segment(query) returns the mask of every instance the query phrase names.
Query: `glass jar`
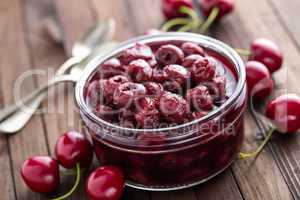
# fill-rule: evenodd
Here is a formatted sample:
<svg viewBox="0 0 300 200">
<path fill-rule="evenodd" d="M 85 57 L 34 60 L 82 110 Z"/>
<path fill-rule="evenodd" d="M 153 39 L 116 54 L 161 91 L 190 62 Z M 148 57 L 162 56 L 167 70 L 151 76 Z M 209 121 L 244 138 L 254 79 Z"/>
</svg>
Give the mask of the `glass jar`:
<svg viewBox="0 0 300 200">
<path fill-rule="evenodd" d="M 96 155 L 101 164 L 110 165 L 115 165 L 122 169 L 126 177 L 126 184 L 132 187 L 147 190 L 154 190 L 159 191 L 180 189 L 192 186 L 206 181 L 210 179 L 223 171 L 234 161 L 242 143 L 244 134 L 243 127 L 243 114 L 246 103 L 246 95 L 245 72 L 244 63 L 237 53 L 229 46 L 215 39 L 197 34 L 187 33 L 167 33 L 157 35 L 137 37 L 122 44 L 104 56 L 100 55 L 88 64 L 76 86 L 76 98 L 81 114 L 82 119 L 87 127 L 92 139 Z M 105 61 L 118 55 L 124 50 L 131 47 L 137 42 L 144 44 L 163 43 L 167 41 L 178 42 L 193 42 L 198 44 L 206 49 L 213 56 L 224 63 L 234 76 L 235 84 L 234 90 L 229 98 L 219 108 L 212 111 L 207 115 L 201 118 L 188 123 L 171 127 L 154 129 L 134 129 L 121 127 L 98 118 L 89 108 L 85 100 L 86 86 L 93 77 L 96 72 L 99 65 Z"/>
</svg>

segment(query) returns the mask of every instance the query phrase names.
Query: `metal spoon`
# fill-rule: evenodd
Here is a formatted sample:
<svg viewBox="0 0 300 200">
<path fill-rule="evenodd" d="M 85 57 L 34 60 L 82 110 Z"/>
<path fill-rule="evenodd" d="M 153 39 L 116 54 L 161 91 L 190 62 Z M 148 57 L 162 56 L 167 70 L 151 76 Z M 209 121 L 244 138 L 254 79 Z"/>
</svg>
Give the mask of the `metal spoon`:
<svg viewBox="0 0 300 200">
<path fill-rule="evenodd" d="M 72 55 L 75 55 L 57 70 L 55 77 L 51 80 L 45 85 L 41 87 L 36 91 L 28 95 L 16 104 L 6 108 L 0 112 L 0 118 L 2 121 L 0 124 L 0 132 L 5 133 L 13 133 L 18 131 L 23 128 L 32 116 L 39 106 L 42 101 L 45 97 L 45 91 L 49 87 L 61 82 L 70 81 L 75 82 L 79 74 L 80 74 L 82 65 L 87 61 L 94 55 L 92 50 L 111 37 L 114 31 L 114 21 L 110 20 L 103 23 L 99 23 L 91 29 L 90 34 L 86 34 L 81 41 L 75 44 L 72 51 Z M 100 49 L 99 47 L 97 51 L 99 53 L 104 51 L 104 49 L 109 49 L 117 43 L 111 43 L 103 45 Z M 66 73 L 72 66 L 70 74 L 62 76 L 61 75 Z M 19 107 L 20 104 L 24 105 L 26 102 L 28 110 L 23 107 Z M 81 51 L 84 54 L 80 54 Z M 87 36 L 90 35 L 91 37 Z"/>
<path fill-rule="evenodd" d="M 35 112 L 40 103 L 45 97 L 45 92 L 48 88 L 56 85 L 62 82 L 71 82 L 76 83 L 76 82 L 80 76 L 83 69 L 87 62 L 92 59 L 95 55 L 102 54 L 110 50 L 118 44 L 115 42 L 107 42 L 95 50 L 88 59 L 86 59 L 81 63 L 72 67 L 69 74 L 65 75 L 58 76 L 48 82 L 48 83 L 41 87 L 33 93 L 32 93 L 30 97 L 28 96 L 27 102 L 31 103 L 25 108 L 19 110 L 11 115 L 0 123 L 0 133 L 5 134 L 10 134 L 15 133 L 22 129 L 28 122 Z M 23 103 L 24 106 L 24 102 Z"/>
<path fill-rule="evenodd" d="M 79 63 L 89 56 L 94 48 L 105 41 L 106 41 L 111 38 L 114 32 L 115 28 L 115 21 L 111 19 L 109 19 L 109 20 L 97 23 L 92 27 L 87 32 L 79 41 L 74 44 L 72 51 L 72 57 L 67 60 L 57 71 L 55 75 L 59 76 L 63 74 L 68 70 L 75 65 Z M 18 103 L 12 104 L 8 106 L 1 110 L 0 111 L 0 121 L 2 121 L 10 115 L 17 111 L 19 109 L 18 104 L 19 104 L 25 100 L 30 98 L 33 94 L 29 94 L 21 99 Z M 35 105 L 39 105 L 37 102 L 36 104 L 32 104 Z"/>
</svg>

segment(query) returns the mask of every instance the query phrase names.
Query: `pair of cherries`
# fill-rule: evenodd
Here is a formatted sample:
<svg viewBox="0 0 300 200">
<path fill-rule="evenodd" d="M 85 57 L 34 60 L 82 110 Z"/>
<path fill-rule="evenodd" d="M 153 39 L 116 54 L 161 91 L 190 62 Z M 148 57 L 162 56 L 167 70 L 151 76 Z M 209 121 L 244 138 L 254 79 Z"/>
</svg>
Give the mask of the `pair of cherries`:
<svg viewBox="0 0 300 200">
<path fill-rule="evenodd" d="M 246 64 L 246 74 L 249 96 L 255 100 L 262 100 L 269 96 L 272 92 L 274 88 L 274 84 L 271 77 L 272 73 L 273 73 L 281 68 L 283 60 L 283 55 L 281 51 L 277 45 L 273 42 L 267 39 L 261 38 L 253 41 L 251 44 L 250 52 L 246 52 L 247 56 L 249 56 L 249 60 Z"/>
<path fill-rule="evenodd" d="M 243 51 L 245 55 L 249 56 L 249 60 L 246 64 L 246 76 L 249 96 L 254 102 L 265 99 L 267 97 L 271 94 L 274 88 L 274 83 L 271 76 L 272 74 L 281 68 L 283 60 L 283 55 L 277 45 L 271 41 L 266 39 L 258 39 L 253 41 L 249 52 Z M 249 158 L 258 155 L 270 139 L 275 129 L 282 133 L 293 133 L 300 129 L 300 97 L 294 94 L 284 94 L 268 102 L 266 107 L 265 114 L 268 119 L 272 122 L 273 126 L 269 131 L 264 141 L 256 151 L 249 153 L 240 153 L 240 158 Z"/>
<path fill-rule="evenodd" d="M 91 143 L 80 133 L 74 131 L 70 131 L 63 134 L 57 141 L 55 149 L 56 159 L 48 156 L 36 156 L 25 160 L 21 168 L 21 174 L 24 181 L 31 190 L 41 193 L 49 193 L 54 191 L 58 186 L 60 182 L 60 176 L 59 165 L 67 169 L 76 168 L 77 177 L 76 178 L 76 182 L 71 190 L 66 194 L 54 199 L 58 200 L 64 199 L 71 195 L 78 185 L 80 180 L 80 168 L 86 168 L 90 166 L 93 159 L 93 149 Z M 117 168 L 113 166 L 105 166 L 97 169 L 91 173 L 86 182 L 86 192 L 90 199 L 95 200 L 116 200 L 121 197 L 124 185 L 124 177 L 121 171 Z"/>
<path fill-rule="evenodd" d="M 220 18 L 225 15 L 233 11 L 234 9 L 234 1 L 232 0 L 199 0 L 200 8 L 202 12 L 205 17 L 209 17 L 210 14 L 214 8 L 218 8 L 219 10 L 218 17 Z M 189 8 L 193 8 L 194 7 L 193 2 L 192 0 L 161 0 L 162 11 L 164 15 L 167 19 L 171 19 L 179 17 L 183 17 L 187 16 L 185 14 L 180 12 L 180 7 L 184 6 Z"/>
<path fill-rule="evenodd" d="M 204 22 L 202 19 L 194 10 L 195 6 L 198 6 L 193 4 L 193 0 L 161 0 L 161 5 L 162 11 L 164 15 L 168 21 L 163 25 L 162 30 L 167 31 L 174 28 L 174 27 L 181 26 L 177 31 L 200 31 L 202 33 L 206 32 L 213 23 L 234 10 L 234 0 L 196 0 L 200 2 L 199 3 L 202 16 L 206 18 Z"/>
</svg>

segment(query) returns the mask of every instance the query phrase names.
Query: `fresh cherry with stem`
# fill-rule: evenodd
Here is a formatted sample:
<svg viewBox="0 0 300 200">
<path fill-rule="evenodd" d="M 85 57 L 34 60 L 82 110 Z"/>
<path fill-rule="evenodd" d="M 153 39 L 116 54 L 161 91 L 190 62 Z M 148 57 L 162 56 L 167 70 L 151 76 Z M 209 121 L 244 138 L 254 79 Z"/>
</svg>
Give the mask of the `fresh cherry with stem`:
<svg viewBox="0 0 300 200">
<path fill-rule="evenodd" d="M 75 168 L 76 164 L 79 163 L 81 167 L 88 167 L 91 163 L 93 156 L 93 151 L 91 143 L 81 134 L 75 131 L 67 131 L 58 139 L 56 144 L 55 151 L 59 164 L 68 169 Z"/>
<path fill-rule="evenodd" d="M 280 69 L 282 65 L 283 61 L 283 54 L 279 47 L 272 41 L 264 38 L 260 38 L 253 41 L 250 46 L 250 50 L 242 49 L 237 48 L 235 49 L 240 55 L 248 57 L 250 61 L 251 60 L 257 61 L 262 63 L 267 67 L 270 72 L 271 73 L 272 73 Z"/>
<path fill-rule="evenodd" d="M 266 112 L 266 116 L 270 119 L 280 132 L 285 133 L 292 133 L 296 131 L 300 128 L 300 97 L 294 94 L 285 94 L 278 97 L 271 101 L 267 104 Z"/>
<path fill-rule="evenodd" d="M 194 7 L 193 6 L 193 4 L 191 0 L 161 0 L 161 4 L 162 12 L 167 19 L 171 19 L 181 17 L 186 17 L 186 14 L 179 11 L 180 7 L 184 6 L 190 8 Z"/>
<path fill-rule="evenodd" d="M 81 167 L 87 167 L 91 164 L 93 156 L 93 152 L 91 143 L 81 134 L 75 131 L 68 131 L 62 135 L 58 140 L 56 144 L 55 151 L 58 162 L 64 167 L 69 169 L 70 168 L 75 168 L 76 170 L 76 180 L 74 185 L 70 191 L 63 195 L 54 199 L 55 200 L 60 200 L 64 199 L 68 197 L 75 191 L 79 184 L 80 180 Z"/>
<path fill-rule="evenodd" d="M 272 79 L 270 73 L 265 65 L 259 62 L 255 61 L 248 61 L 245 66 L 246 68 L 246 76 L 248 91 L 249 96 L 255 100 L 262 100 L 267 97 L 271 94 L 274 88 L 274 84 Z"/>
<path fill-rule="evenodd" d="M 283 59 L 283 55 L 281 51 L 277 45 L 273 42 L 270 40 L 264 38 L 260 38 L 253 41 L 250 48 L 251 50 L 250 60 L 255 60 L 261 62 L 266 65 L 270 72 L 271 73 L 272 73 L 280 69 L 282 65 Z"/>
<path fill-rule="evenodd" d="M 208 18 L 206 20 L 203 24 L 200 29 L 201 34 L 202 33 L 205 33 L 214 22 L 222 17 L 227 14 L 233 11 L 234 9 L 234 1 L 232 0 L 200 0 L 200 7 L 204 16 Z"/>
<path fill-rule="evenodd" d="M 104 166 L 98 168 L 90 174 L 90 175 L 87 180 L 86 185 L 86 192 L 90 200 L 119 200 L 123 192 L 125 181 L 124 176 L 122 172 L 119 168 L 112 166 Z"/>
<path fill-rule="evenodd" d="M 179 12 L 185 14 L 185 16 L 189 16 L 187 17 L 182 17 L 174 18 L 168 21 L 162 26 L 161 30 L 166 32 L 177 26 L 182 26 L 177 31 L 181 32 L 190 31 L 190 30 L 195 31 L 199 28 L 202 23 L 202 21 L 198 15 L 192 8 L 186 6 L 182 6 L 178 8 L 178 10 Z"/>
<path fill-rule="evenodd" d="M 244 159 L 257 156 L 261 152 L 272 136 L 276 129 L 283 133 L 293 133 L 300 129 L 300 97 L 294 94 L 285 94 L 276 98 L 268 103 L 266 109 L 266 115 L 276 127 L 275 129 L 273 126 L 269 129 L 268 133 L 263 142 L 256 151 L 247 153 L 239 153 L 239 158 Z"/>
<path fill-rule="evenodd" d="M 21 168 L 21 175 L 23 180 L 30 189 L 36 192 L 43 193 L 48 193 L 52 192 L 56 189 L 60 182 L 59 173 L 59 168 L 57 160 L 54 159 L 48 156 L 35 156 L 24 161 Z"/>
</svg>

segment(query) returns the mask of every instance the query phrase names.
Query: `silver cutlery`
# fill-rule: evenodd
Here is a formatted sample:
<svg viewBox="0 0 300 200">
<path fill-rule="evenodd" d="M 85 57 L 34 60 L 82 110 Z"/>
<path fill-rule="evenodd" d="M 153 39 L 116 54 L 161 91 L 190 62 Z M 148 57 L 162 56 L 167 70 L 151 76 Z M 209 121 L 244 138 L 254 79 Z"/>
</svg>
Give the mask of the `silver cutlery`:
<svg viewBox="0 0 300 200">
<path fill-rule="evenodd" d="M 61 66 L 55 73 L 55 77 L 46 84 L 41 87 L 23 98 L 15 104 L 9 106 L 0 111 L 0 132 L 8 134 L 14 133 L 20 130 L 24 127 L 35 112 L 43 100 L 46 96 L 45 91 L 50 87 L 62 82 L 75 82 L 80 74 L 85 63 L 96 54 L 101 53 L 112 48 L 117 43 L 111 42 L 103 43 L 112 37 L 114 30 L 115 25 L 113 20 L 109 20 L 107 21 L 98 23 L 93 27 L 83 36 L 81 40 L 75 43 L 72 52 L 72 57 Z M 20 104 L 25 105 L 27 109 L 21 108 L 19 106 Z"/>
</svg>

